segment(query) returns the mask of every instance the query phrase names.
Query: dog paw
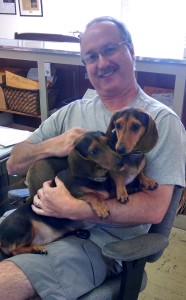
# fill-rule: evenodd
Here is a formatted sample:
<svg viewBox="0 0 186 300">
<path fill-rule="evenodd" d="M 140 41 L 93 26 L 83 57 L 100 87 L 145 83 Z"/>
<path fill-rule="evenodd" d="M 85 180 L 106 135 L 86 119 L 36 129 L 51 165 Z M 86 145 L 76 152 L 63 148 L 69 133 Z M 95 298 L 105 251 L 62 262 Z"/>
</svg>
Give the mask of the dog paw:
<svg viewBox="0 0 186 300">
<path fill-rule="evenodd" d="M 121 204 L 126 204 L 130 201 L 129 200 L 128 194 L 126 190 L 118 190 L 117 193 L 117 198 L 118 202 L 123 203 Z"/>
<path fill-rule="evenodd" d="M 145 181 L 141 182 L 140 183 L 140 187 L 143 189 L 149 190 L 153 190 L 157 189 L 158 185 L 159 184 L 152 179 L 150 178 L 146 179 Z"/>
<path fill-rule="evenodd" d="M 46 255 L 48 253 L 47 249 L 43 246 L 33 246 L 31 253 L 36 254 L 42 254 Z"/>
<path fill-rule="evenodd" d="M 148 189 L 149 190 L 154 190 L 158 188 L 158 183 L 155 182 L 154 184 L 149 186 Z"/>
<path fill-rule="evenodd" d="M 100 202 L 99 205 L 94 205 L 94 207 L 92 207 L 97 217 L 98 217 L 102 219 L 108 218 L 110 214 L 110 213 L 107 206 L 104 202 Z"/>
<path fill-rule="evenodd" d="M 124 197 L 117 198 L 118 202 L 122 203 L 123 204 L 127 204 L 129 202 L 129 198 L 128 195 Z"/>
</svg>

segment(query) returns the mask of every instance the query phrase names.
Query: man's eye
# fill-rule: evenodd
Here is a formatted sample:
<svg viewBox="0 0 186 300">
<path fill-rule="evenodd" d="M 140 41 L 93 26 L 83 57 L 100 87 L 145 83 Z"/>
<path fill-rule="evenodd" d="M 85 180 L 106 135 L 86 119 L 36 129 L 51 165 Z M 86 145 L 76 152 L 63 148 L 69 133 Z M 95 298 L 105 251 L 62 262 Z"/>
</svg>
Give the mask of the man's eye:
<svg viewBox="0 0 186 300">
<path fill-rule="evenodd" d="M 113 45 L 111 45 L 106 47 L 105 47 L 103 51 L 105 56 L 110 56 L 108 55 L 114 54 L 117 49 L 118 48 Z"/>
<path fill-rule="evenodd" d="M 93 60 L 97 59 L 97 53 L 89 53 L 87 56 L 89 60 Z"/>
</svg>

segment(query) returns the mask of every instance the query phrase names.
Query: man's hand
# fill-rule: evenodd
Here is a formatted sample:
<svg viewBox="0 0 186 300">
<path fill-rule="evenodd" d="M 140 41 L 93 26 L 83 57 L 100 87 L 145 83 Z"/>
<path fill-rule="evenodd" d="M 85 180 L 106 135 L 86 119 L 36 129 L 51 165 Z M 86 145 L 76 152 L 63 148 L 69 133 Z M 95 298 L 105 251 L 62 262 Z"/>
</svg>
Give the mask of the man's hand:
<svg viewBox="0 0 186 300">
<path fill-rule="evenodd" d="M 67 130 L 67 131 L 60 135 L 48 140 L 48 143 L 50 143 L 50 147 L 51 155 L 49 156 L 55 156 L 60 157 L 68 155 L 73 147 L 74 143 L 75 140 L 87 131 L 87 130 L 80 128 L 74 128 Z M 46 142 L 47 144 L 47 141 Z"/>
<path fill-rule="evenodd" d="M 37 195 L 35 195 L 32 207 L 33 211 L 38 214 L 48 216 L 60 218 L 68 218 L 74 220 L 90 221 L 95 223 L 128 225 L 147 224 L 155 224 L 161 222 L 169 206 L 173 192 L 174 186 L 172 185 L 160 185 L 155 191 L 144 191 L 130 195 L 130 200 L 125 206 L 113 198 L 106 201 L 111 215 L 106 219 L 101 219 L 96 216 L 89 204 L 82 200 L 74 198 L 66 188 L 62 182 L 56 177 L 55 179 L 56 187 L 50 187 L 50 181 L 45 182 L 42 188 L 38 190 Z"/>
<path fill-rule="evenodd" d="M 81 200 L 74 198 L 66 188 L 63 182 L 56 177 L 55 179 L 56 187 L 50 187 L 51 181 L 44 182 L 43 187 L 40 189 L 38 191 L 34 198 L 32 206 L 32 210 L 36 213 L 40 215 L 42 215 L 60 218 L 68 218 L 75 219 L 77 218 L 76 214 L 79 210 L 81 206 L 84 206 L 91 210 L 91 209 L 88 204 Z"/>
<path fill-rule="evenodd" d="M 73 128 L 68 130 L 64 133 L 57 136 L 41 142 L 37 144 L 34 144 L 28 139 L 14 146 L 10 157 L 7 162 L 7 170 L 10 175 L 17 174 L 26 174 L 29 168 L 35 161 L 49 157 L 53 156 L 62 157 L 68 155 L 71 150 L 73 146 L 74 142 L 78 137 L 86 132 L 86 130 L 81 128 Z"/>
</svg>

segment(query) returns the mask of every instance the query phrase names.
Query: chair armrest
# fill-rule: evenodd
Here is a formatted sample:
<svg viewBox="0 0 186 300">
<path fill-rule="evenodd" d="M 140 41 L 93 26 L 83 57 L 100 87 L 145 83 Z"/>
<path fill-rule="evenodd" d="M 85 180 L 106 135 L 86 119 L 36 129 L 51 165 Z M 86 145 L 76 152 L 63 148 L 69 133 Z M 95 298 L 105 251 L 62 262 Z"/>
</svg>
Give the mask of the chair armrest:
<svg viewBox="0 0 186 300">
<path fill-rule="evenodd" d="M 156 233 L 148 233 L 128 240 L 124 240 L 116 242 L 109 243 L 104 246 L 102 250 L 103 254 L 108 257 L 118 260 L 123 261 L 130 261 L 135 260 L 149 256 L 165 249 L 168 245 L 168 238 Z"/>
<path fill-rule="evenodd" d="M 29 192 L 28 188 L 20 188 L 22 189 L 18 189 L 10 190 L 8 192 L 8 196 L 10 197 L 14 197 L 25 198 L 29 196 Z"/>
</svg>

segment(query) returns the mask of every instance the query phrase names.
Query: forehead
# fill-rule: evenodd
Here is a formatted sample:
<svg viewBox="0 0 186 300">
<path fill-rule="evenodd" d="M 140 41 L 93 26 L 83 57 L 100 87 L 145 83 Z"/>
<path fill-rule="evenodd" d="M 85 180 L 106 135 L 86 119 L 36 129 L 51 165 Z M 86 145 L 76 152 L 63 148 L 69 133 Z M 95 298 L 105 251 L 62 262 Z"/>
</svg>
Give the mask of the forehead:
<svg viewBox="0 0 186 300">
<path fill-rule="evenodd" d="M 81 51 L 84 53 L 88 52 L 88 51 L 96 49 L 105 44 L 111 43 L 114 42 L 119 42 L 121 39 L 120 32 L 118 28 L 115 23 L 107 21 L 103 22 L 94 23 L 87 28 L 82 37 L 81 42 Z"/>
</svg>

